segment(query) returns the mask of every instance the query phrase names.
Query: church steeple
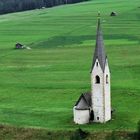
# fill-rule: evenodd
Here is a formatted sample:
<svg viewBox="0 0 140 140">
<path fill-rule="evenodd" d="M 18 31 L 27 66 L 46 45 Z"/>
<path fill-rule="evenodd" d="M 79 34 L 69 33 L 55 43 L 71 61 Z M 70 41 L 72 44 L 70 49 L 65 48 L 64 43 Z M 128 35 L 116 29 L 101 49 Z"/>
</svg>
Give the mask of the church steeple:
<svg viewBox="0 0 140 140">
<path fill-rule="evenodd" d="M 92 66 L 91 71 L 92 72 L 94 66 L 96 61 L 97 58 L 98 60 L 100 65 L 103 72 L 104 72 L 105 64 L 106 60 L 106 56 L 104 48 L 103 36 L 101 26 L 100 14 L 98 14 L 98 21 L 97 30 L 96 39 L 96 43 L 95 52 L 94 53 Z"/>
<path fill-rule="evenodd" d="M 91 73 L 91 93 L 82 94 L 82 96 L 81 96 L 76 104 L 73 109 L 74 111 L 74 122 L 78 124 L 84 124 L 88 123 L 92 121 L 95 122 L 104 123 L 110 120 L 111 120 L 111 91 L 110 87 L 111 83 L 110 78 L 111 77 L 110 72 L 109 66 L 104 49 L 103 37 L 101 27 L 100 15 L 98 15 L 97 35 L 96 36 L 96 45 L 94 54 L 93 59 Z"/>
</svg>

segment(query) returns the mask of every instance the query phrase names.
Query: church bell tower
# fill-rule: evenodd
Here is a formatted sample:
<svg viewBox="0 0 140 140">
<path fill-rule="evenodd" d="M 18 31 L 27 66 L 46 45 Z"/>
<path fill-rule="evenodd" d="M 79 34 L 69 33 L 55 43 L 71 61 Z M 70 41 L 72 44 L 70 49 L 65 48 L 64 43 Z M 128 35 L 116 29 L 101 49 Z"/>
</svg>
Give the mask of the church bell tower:
<svg viewBox="0 0 140 140">
<path fill-rule="evenodd" d="M 101 25 L 100 14 L 98 18 L 97 30 L 96 41 L 96 45 L 94 54 L 93 59 L 91 71 L 91 93 L 92 107 L 94 115 L 94 120 L 92 121 L 97 122 L 104 123 L 110 120 L 111 118 L 111 103 L 110 82 L 110 73 L 108 61 L 104 48 L 103 37 L 101 27 Z"/>
</svg>

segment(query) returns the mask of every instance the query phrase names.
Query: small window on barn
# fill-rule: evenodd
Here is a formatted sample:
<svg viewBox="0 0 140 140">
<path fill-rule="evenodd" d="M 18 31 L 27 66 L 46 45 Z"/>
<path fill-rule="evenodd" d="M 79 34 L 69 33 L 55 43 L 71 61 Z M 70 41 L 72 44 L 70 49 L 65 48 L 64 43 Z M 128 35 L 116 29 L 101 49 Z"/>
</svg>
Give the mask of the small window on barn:
<svg viewBox="0 0 140 140">
<path fill-rule="evenodd" d="M 106 84 L 108 84 L 108 75 L 106 75 Z"/>
<path fill-rule="evenodd" d="M 96 83 L 97 84 L 101 83 L 100 82 L 100 77 L 98 75 L 95 77 Z"/>
<path fill-rule="evenodd" d="M 97 117 L 97 120 L 99 120 L 99 117 Z"/>
</svg>

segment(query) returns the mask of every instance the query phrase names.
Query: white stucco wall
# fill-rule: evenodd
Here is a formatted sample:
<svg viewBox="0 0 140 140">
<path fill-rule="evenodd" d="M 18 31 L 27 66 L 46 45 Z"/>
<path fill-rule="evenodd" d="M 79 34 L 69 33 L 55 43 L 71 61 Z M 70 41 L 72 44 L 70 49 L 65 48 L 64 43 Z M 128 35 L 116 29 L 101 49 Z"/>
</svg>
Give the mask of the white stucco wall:
<svg viewBox="0 0 140 140">
<path fill-rule="evenodd" d="M 95 65 L 94 64 L 93 70 L 91 74 L 91 80 L 92 96 L 92 106 L 94 113 L 94 121 L 97 122 L 104 122 L 104 106 L 102 105 L 104 105 L 103 101 L 104 103 L 103 92 L 103 84 L 104 86 L 103 79 L 104 77 L 102 76 L 104 76 L 100 65 L 98 60 L 97 58 Z M 97 84 L 96 81 L 95 77 L 98 75 L 100 78 L 100 84 Z M 96 64 L 96 63 L 98 63 L 98 67 Z"/>
<path fill-rule="evenodd" d="M 111 88 L 110 77 L 110 72 L 108 64 L 108 61 L 106 61 L 105 69 L 104 74 L 104 87 L 105 101 L 105 121 L 107 121 L 111 119 L 111 91 L 110 86 Z M 106 83 L 106 75 L 108 75 L 108 83 Z"/>
<path fill-rule="evenodd" d="M 73 112 L 74 116 L 74 122 L 77 124 L 85 124 L 89 123 L 90 117 L 90 111 L 88 110 L 78 110 L 74 109 L 76 108 L 76 105 L 73 109 L 74 114 Z"/>
<path fill-rule="evenodd" d="M 103 72 L 99 63 L 97 59 L 91 74 L 91 80 L 92 96 L 92 106 L 94 113 L 94 122 L 98 122 L 103 123 L 111 119 L 111 105 L 110 88 L 110 73 L 108 65 L 108 62 L 106 61 L 105 71 Z M 96 84 L 95 78 L 97 74 L 100 78 L 100 84 Z M 108 85 L 106 82 L 106 75 L 108 75 Z M 98 67 L 96 64 L 98 62 Z"/>
</svg>

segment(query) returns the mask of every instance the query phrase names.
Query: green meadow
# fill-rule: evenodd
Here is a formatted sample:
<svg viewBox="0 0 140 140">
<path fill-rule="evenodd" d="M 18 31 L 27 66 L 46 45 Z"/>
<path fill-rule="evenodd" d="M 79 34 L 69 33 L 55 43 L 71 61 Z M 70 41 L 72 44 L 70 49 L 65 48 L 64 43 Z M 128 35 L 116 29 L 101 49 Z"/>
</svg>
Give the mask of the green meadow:
<svg viewBox="0 0 140 140">
<path fill-rule="evenodd" d="M 0 123 L 22 127 L 44 128 L 50 130 L 74 130 L 80 127 L 83 129 L 90 131 L 100 131 L 121 130 L 136 131 L 137 122 L 140 120 L 140 0 L 119 0 L 115 1 L 111 0 L 92 0 L 92 1 L 71 5 L 67 5 L 46 9 L 38 9 L 30 11 L 16 13 L 3 15 L 0 16 Z M 112 107 L 115 111 L 111 121 L 105 124 L 92 124 L 79 126 L 73 123 L 73 115 L 72 108 L 82 92 L 91 91 L 90 82 L 90 71 L 95 43 L 96 36 L 97 16 L 99 10 L 101 15 L 105 47 L 108 56 L 111 72 L 111 79 Z M 15 45 L 18 42 L 33 48 L 30 50 L 25 49 L 19 50 L 14 49 Z M 117 16 L 111 18 L 110 13 L 113 11 L 117 12 Z"/>
</svg>

